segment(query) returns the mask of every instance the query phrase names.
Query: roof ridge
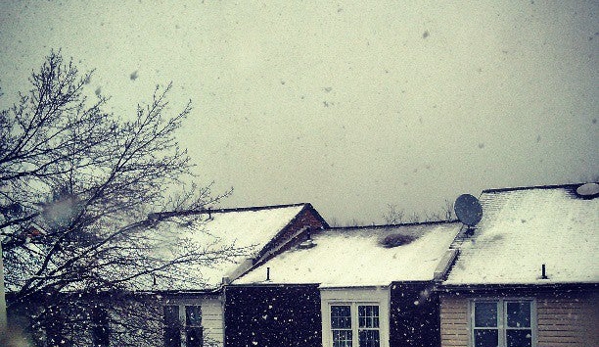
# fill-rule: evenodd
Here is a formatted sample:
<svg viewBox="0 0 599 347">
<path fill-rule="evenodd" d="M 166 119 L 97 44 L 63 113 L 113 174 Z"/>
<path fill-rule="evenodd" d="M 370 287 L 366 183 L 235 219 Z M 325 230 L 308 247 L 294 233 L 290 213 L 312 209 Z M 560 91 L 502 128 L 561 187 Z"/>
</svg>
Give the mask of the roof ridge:
<svg viewBox="0 0 599 347">
<path fill-rule="evenodd" d="M 401 227 L 412 226 L 427 225 L 446 224 L 450 224 L 460 222 L 457 220 L 440 220 L 438 221 L 411 222 L 406 223 L 390 224 L 375 224 L 367 225 L 345 226 L 341 226 L 325 228 L 324 230 L 345 230 L 366 229 L 378 229 L 394 227 Z"/>
<path fill-rule="evenodd" d="M 294 207 L 307 206 L 311 206 L 311 203 L 297 203 L 293 204 L 285 204 L 277 205 L 257 206 L 241 207 L 227 208 L 221 208 L 215 209 L 207 208 L 199 212 L 201 213 L 222 213 L 233 212 L 254 211 L 269 210 L 274 209 Z"/>
<path fill-rule="evenodd" d="M 510 191 L 530 190 L 539 189 L 555 189 L 562 188 L 560 189 L 569 188 L 575 188 L 581 185 L 588 183 L 598 183 L 596 182 L 590 181 L 588 182 L 571 183 L 563 184 L 540 185 L 530 186 L 504 187 L 505 188 L 494 188 L 482 190 L 482 193 L 490 193 Z"/>
</svg>

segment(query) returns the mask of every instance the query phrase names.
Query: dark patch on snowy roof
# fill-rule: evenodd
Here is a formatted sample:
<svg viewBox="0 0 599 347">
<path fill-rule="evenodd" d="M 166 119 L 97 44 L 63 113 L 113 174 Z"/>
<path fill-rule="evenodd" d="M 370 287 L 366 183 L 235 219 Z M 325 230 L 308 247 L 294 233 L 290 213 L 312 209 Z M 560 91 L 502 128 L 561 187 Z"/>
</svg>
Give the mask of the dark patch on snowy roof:
<svg viewBox="0 0 599 347">
<path fill-rule="evenodd" d="M 396 247 L 408 244 L 415 240 L 415 237 L 410 235 L 398 234 L 390 234 L 382 239 L 380 242 L 383 247 L 390 248 Z"/>
</svg>

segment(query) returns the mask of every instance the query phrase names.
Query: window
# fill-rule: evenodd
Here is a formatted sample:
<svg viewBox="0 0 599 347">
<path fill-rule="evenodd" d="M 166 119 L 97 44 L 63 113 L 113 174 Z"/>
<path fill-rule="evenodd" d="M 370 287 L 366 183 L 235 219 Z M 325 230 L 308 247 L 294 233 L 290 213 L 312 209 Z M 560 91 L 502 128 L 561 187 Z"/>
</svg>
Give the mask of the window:
<svg viewBox="0 0 599 347">
<path fill-rule="evenodd" d="M 368 304 L 335 304 L 330 306 L 331 318 L 331 325 L 332 347 L 380 347 L 380 331 L 379 306 Z"/>
<path fill-rule="evenodd" d="M 55 346 L 64 345 L 68 341 L 65 330 L 66 322 L 65 324 L 67 314 L 64 314 L 68 311 L 68 307 L 51 306 L 45 313 L 44 325 L 46 334 L 46 344 L 49 346 Z"/>
<path fill-rule="evenodd" d="M 331 328 L 333 339 L 333 347 L 351 347 L 352 343 L 351 311 L 351 306 L 331 306 Z"/>
<path fill-rule="evenodd" d="M 359 306 L 358 308 L 358 318 L 359 322 L 358 327 L 359 347 L 380 347 L 379 315 L 379 306 Z"/>
<path fill-rule="evenodd" d="M 531 300 L 506 300 L 477 300 L 473 302 L 472 309 L 472 320 L 471 324 L 472 330 L 472 343 L 474 347 L 535 347 L 535 335 L 534 302 Z"/>
<path fill-rule="evenodd" d="M 321 288 L 322 346 L 327 347 L 389 347 L 389 323 L 390 293 L 388 287 L 375 287 L 371 288 Z"/>
<path fill-rule="evenodd" d="M 164 331 L 165 347 L 181 347 L 181 336 L 180 329 L 179 310 L 179 306 L 164 306 L 164 325 L 165 323 Z"/>
<path fill-rule="evenodd" d="M 107 347 L 110 345 L 109 340 L 109 319 L 107 311 L 104 307 L 97 306 L 92 308 L 91 315 L 92 324 L 91 328 L 92 338 L 92 343 L 94 347 Z"/>
<path fill-rule="evenodd" d="M 166 347 L 202 347 L 203 343 L 203 334 L 201 310 L 201 306 L 182 306 L 173 305 L 169 306 L 164 306 L 164 338 Z"/>
<path fill-rule="evenodd" d="M 203 333 L 201 317 L 201 306 L 186 306 L 186 347 L 201 347 L 203 339 Z"/>
</svg>

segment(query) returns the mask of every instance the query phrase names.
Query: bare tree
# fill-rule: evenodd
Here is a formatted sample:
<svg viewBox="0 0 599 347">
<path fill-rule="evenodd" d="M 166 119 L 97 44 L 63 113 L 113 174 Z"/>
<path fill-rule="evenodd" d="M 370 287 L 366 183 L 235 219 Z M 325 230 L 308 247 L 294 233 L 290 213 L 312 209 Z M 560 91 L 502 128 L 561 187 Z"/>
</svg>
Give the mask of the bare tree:
<svg viewBox="0 0 599 347">
<path fill-rule="evenodd" d="M 401 210 L 398 210 L 396 205 L 392 204 L 388 204 L 387 207 L 387 211 L 383 214 L 383 218 L 386 224 L 400 224 L 404 221 L 405 211 Z"/>
<path fill-rule="evenodd" d="M 9 310 L 34 298 L 38 305 L 35 309 L 36 325 L 57 320 L 57 306 L 64 293 L 110 293 L 129 292 L 136 289 L 136 283 L 149 276 L 166 281 L 179 281 L 177 272 L 170 270 L 188 262 L 205 263 L 223 261 L 242 251 L 233 247 L 195 246 L 182 241 L 172 247 L 177 251 L 157 256 L 155 250 L 158 244 L 156 234 L 162 221 L 181 217 L 192 218 L 211 204 L 216 203 L 228 193 L 212 196 L 209 187 L 192 186 L 178 191 L 172 188 L 184 186 L 183 179 L 192 176 L 193 167 L 187 154 L 177 143 L 175 133 L 191 110 L 190 102 L 178 113 L 172 116 L 166 115 L 167 97 L 170 87 L 157 88 L 150 103 L 144 106 L 138 106 L 136 115 L 129 120 L 105 111 L 109 99 L 86 92 L 93 72 L 80 73 L 72 61 L 65 62 L 60 52 L 51 52 L 38 72 L 34 72 L 30 79 L 32 90 L 20 95 L 18 102 L 0 113 L 0 233 L 6 269 L 6 287 L 10 293 Z M 95 303 L 84 310 L 92 318 Z"/>
<path fill-rule="evenodd" d="M 445 206 L 438 212 L 425 212 L 423 216 L 414 211 L 410 216 L 406 216 L 405 210 L 399 210 L 395 204 L 387 204 L 387 210 L 382 217 L 386 224 L 418 223 L 419 222 L 446 221 L 451 221 L 456 219 L 452 202 L 446 199 Z"/>
</svg>

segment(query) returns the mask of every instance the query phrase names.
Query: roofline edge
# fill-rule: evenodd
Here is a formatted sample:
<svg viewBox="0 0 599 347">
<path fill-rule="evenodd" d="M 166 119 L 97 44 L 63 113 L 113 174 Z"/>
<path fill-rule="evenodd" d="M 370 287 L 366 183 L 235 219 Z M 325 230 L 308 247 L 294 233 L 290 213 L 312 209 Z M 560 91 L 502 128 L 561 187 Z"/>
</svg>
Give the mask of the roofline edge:
<svg viewBox="0 0 599 347">
<path fill-rule="evenodd" d="M 538 185 L 532 186 L 519 186 L 515 187 L 495 188 L 486 189 L 482 190 L 481 194 L 487 193 L 491 193 L 511 191 L 531 190 L 536 189 L 543 189 L 574 188 L 587 183 L 599 183 L 599 182 L 589 181 L 587 182 L 570 183 L 564 184 Z"/>
</svg>

